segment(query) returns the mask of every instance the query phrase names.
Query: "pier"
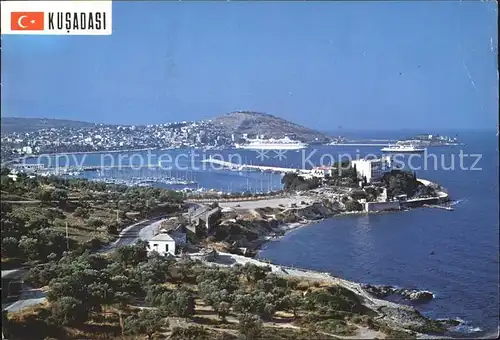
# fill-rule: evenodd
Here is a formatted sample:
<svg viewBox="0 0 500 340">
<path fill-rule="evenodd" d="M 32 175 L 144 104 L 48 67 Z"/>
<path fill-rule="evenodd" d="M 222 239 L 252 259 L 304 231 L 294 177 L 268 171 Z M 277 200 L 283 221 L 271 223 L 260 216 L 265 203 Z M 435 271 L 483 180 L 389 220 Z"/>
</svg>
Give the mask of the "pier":
<svg viewBox="0 0 500 340">
<path fill-rule="evenodd" d="M 373 147 L 378 146 L 385 147 L 390 145 L 391 144 L 383 143 L 329 143 L 328 146 L 344 146 L 363 147 Z"/>
<path fill-rule="evenodd" d="M 310 173 L 311 170 L 278 167 L 257 165 L 238 164 L 216 159 L 210 158 L 202 160 L 202 163 L 208 163 L 220 165 L 227 168 L 238 171 L 249 171 L 256 170 L 264 172 L 268 171 L 278 173 Z"/>
</svg>

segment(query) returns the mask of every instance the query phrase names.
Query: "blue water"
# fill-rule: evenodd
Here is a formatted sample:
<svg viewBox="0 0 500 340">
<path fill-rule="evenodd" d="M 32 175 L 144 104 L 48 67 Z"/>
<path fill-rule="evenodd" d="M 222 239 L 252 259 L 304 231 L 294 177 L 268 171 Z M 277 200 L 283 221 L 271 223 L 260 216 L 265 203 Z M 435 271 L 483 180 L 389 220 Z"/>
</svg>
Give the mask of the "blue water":
<svg viewBox="0 0 500 340">
<path fill-rule="evenodd" d="M 334 274 L 354 281 L 431 290 L 437 297 L 428 303 L 415 306 L 425 314 L 437 318 L 458 317 L 466 323 L 456 331 L 476 337 L 497 332 L 499 316 L 499 238 L 498 209 L 499 199 L 498 176 L 498 144 L 496 132 L 459 133 L 459 138 L 466 146 L 429 148 L 433 155 L 421 155 L 428 160 L 404 158 L 405 167 L 410 162 L 417 167 L 416 176 L 442 184 L 457 203 L 454 211 L 421 208 L 405 212 L 388 213 L 366 216 L 347 216 L 330 219 L 290 232 L 281 239 L 266 244 L 259 255 L 276 263 L 314 269 Z M 371 154 L 379 154 L 380 147 L 321 146 L 299 151 L 288 151 L 285 158 L 271 151 L 264 156 L 252 151 L 232 150 L 201 152 L 192 161 L 187 150 L 153 151 L 153 155 L 148 157 L 146 153 L 128 153 L 121 164 L 157 164 L 162 155 L 170 155 L 174 161 L 171 170 L 164 170 L 164 174 L 197 181 L 201 187 L 227 191 L 263 191 L 280 189 L 280 175 L 264 173 L 224 171 L 203 167 L 201 160 L 215 155 L 227 161 L 237 162 L 237 155 L 242 163 L 292 167 L 309 167 L 313 164 L 326 164 L 350 154 L 355 158 Z M 97 165 L 118 164 L 117 160 L 122 154 L 71 155 L 68 164 Z M 474 167 L 482 170 L 461 170 L 459 155 L 461 150 L 466 154 L 481 154 L 481 159 Z M 130 176 L 150 176 L 156 171 L 143 168 L 139 170 L 109 170 L 105 175 L 119 178 Z M 356 138 L 368 137 L 394 139 L 411 136 L 414 132 L 402 132 L 357 133 Z M 470 168 L 476 160 L 475 156 L 464 158 L 463 167 Z M 32 162 L 54 163 L 54 157 L 28 160 Z M 454 170 L 444 170 L 451 167 L 454 159 Z M 60 164 L 64 165 L 66 160 L 60 158 Z M 96 173 L 85 176 L 95 177 Z"/>
<path fill-rule="evenodd" d="M 419 177 L 435 181 L 446 187 L 452 198 L 459 201 L 452 212 L 425 208 L 408 211 L 356 217 L 349 216 L 334 218 L 290 232 L 281 239 L 266 244 L 259 255 L 276 263 L 325 271 L 355 281 L 376 284 L 386 284 L 408 288 L 428 289 L 437 296 L 430 303 L 415 305 L 423 314 L 437 318 L 457 317 L 467 323 L 455 330 L 476 337 L 497 332 L 499 321 L 499 236 L 498 209 L 499 199 L 498 176 L 498 146 L 495 132 L 462 135 L 461 139 L 468 145 L 449 149 L 441 148 L 433 150 L 439 155 L 450 156 L 444 158 L 444 165 L 450 167 L 452 155 L 458 155 L 460 147 L 468 154 L 481 154 L 482 157 L 477 166 L 483 169 L 478 171 L 433 169 L 416 171 Z M 471 158 L 463 163 L 470 166 L 475 161 Z"/>
</svg>

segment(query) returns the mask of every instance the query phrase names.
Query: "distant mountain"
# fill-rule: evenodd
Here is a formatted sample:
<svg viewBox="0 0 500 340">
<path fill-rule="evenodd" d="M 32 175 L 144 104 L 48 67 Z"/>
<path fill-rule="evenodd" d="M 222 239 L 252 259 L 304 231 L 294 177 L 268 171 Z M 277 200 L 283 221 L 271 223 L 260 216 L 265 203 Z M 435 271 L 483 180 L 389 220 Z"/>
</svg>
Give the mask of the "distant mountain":
<svg viewBox="0 0 500 340">
<path fill-rule="evenodd" d="M 1 117 L 1 134 L 18 132 L 21 133 L 32 132 L 37 130 L 51 128 L 72 127 L 76 128 L 87 127 L 91 127 L 97 124 L 87 122 L 61 119 L 37 118 L 6 117 Z"/>
<path fill-rule="evenodd" d="M 293 137 L 306 142 L 323 141 L 330 139 L 329 135 L 297 124 L 270 114 L 264 113 L 246 111 L 230 112 L 225 115 L 212 119 L 211 122 L 216 130 L 223 130 L 227 133 L 239 136 L 246 133 L 250 136 L 263 135 L 267 138 L 282 138 L 285 136 Z"/>
</svg>

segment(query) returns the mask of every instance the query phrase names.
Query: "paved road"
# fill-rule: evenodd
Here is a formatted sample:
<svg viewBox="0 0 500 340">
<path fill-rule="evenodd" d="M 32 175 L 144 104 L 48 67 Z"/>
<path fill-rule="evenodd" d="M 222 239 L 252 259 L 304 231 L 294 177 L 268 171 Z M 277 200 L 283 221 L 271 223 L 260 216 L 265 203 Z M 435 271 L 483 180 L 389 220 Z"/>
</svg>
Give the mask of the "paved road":
<svg viewBox="0 0 500 340">
<path fill-rule="evenodd" d="M 148 240 L 154 236 L 154 232 L 159 229 L 160 226 L 163 221 L 167 220 L 167 215 L 157 217 L 141 221 L 126 227 L 120 233 L 118 237 L 114 242 L 109 245 L 102 248 L 99 252 L 107 253 L 111 252 L 120 247 L 134 244 L 139 240 Z"/>
<path fill-rule="evenodd" d="M 166 216 L 160 216 L 158 217 L 142 221 L 141 221 L 126 227 L 120 233 L 117 240 L 111 244 L 102 248 L 99 252 L 106 253 L 110 253 L 120 247 L 133 244 L 140 239 L 144 240 L 148 240 L 153 237 L 155 230 L 159 229 L 160 224 L 166 219 Z M 45 293 L 38 289 L 32 289 L 28 286 L 24 286 L 19 300 L 7 306 L 2 308 L 10 312 L 15 312 L 30 306 L 40 304 L 46 302 Z"/>
<path fill-rule="evenodd" d="M 27 287 L 23 289 L 20 299 L 3 309 L 9 312 L 15 312 L 30 306 L 41 304 L 45 302 L 46 298 L 45 295 L 47 294 L 41 290 L 29 289 L 31 288 Z"/>
<path fill-rule="evenodd" d="M 238 210 L 248 210 L 268 207 L 273 208 L 289 208 L 291 204 L 295 204 L 296 206 L 301 207 L 301 202 L 303 201 L 310 205 L 311 201 L 310 197 L 300 196 L 291 196 L 289 197 L 282 197 L 276 198 L 272 197 L 265 199 L 248 201 L 244 200 L 240 201 L 220 202 L 219 205 L 222 208 L 230 208 Z"/>
<path fill-rule="evenodd" d="M 193 219 L 198 217 L 210 209 L 209 207 L 203 204 L 197 203 L 188 203 L 190 207 L 189 208 L 188 213 L 190 216 Z"/>
</svg>

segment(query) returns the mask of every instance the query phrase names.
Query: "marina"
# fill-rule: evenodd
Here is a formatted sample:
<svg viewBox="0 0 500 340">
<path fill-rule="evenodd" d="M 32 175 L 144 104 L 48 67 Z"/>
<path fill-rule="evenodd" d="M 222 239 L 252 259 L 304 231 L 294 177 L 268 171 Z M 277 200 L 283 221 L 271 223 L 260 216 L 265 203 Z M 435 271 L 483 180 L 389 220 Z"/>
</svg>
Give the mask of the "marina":
<svg viewBox="0 0 500 340">
<path fill-rule="evenodd" d="M 130 186 L 138 186 L 142 187 L 147 186 L 152 186 L 159 183 L 170 185 L 193 185 L 197 184 L 197 182 L 168 177 L 159 177 L 157 178 L 147 177 L 145 178 L 132 178 L 128 179 L 106 178 L 94 178 L 93 181 L 99 182 L 103 182 L 111 184 L 120 184 Z"/>
</svg>

